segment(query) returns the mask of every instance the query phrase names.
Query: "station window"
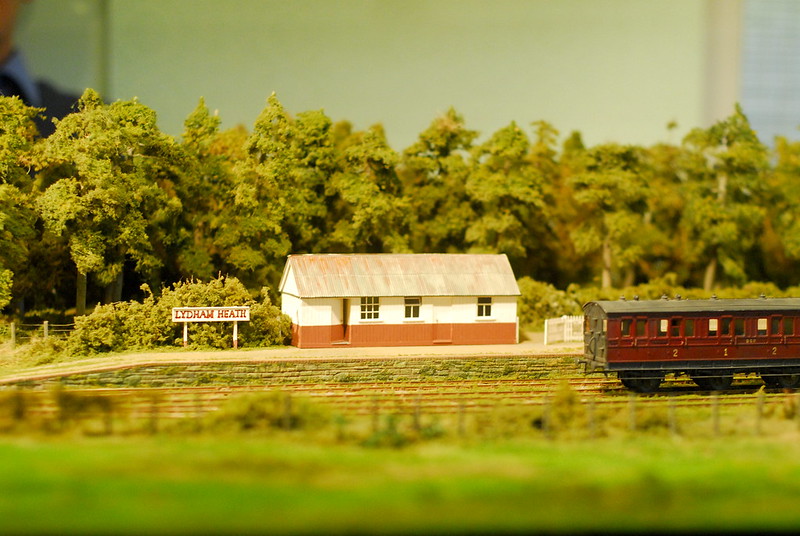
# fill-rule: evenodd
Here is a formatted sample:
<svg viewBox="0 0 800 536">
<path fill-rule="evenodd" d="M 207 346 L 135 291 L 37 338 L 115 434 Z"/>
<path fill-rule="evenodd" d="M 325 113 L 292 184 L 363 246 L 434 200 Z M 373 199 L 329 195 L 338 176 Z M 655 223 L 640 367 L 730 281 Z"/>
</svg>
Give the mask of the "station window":
<svg viewBox="0 0 800 536">
<path fill-rule="evenodd" d="M 360 317 L 362 320 L 377 319 L 379 318 L 379 297 L 362 297 L 360 305 Z"/>
<path fill-rule="evenodd" d="M 745 323 L 743 318 L 736 318 L 735 321 L 735 333 L 737 336 L 741 336 L 745 334 Z"/>
<path fill-rule="evenodd" d="M 492 313 L 492 297 L 479 297 L 477 300 L 477 317 L 491 317 Z"/>
<path fill-rule="evenodd" d="M 718 319 L 714 318 L 708 320 L 708 332 L 709 336 L 716 336 L 718 331 Z"/>
<path fill-rule="evenodd" d="M 762 336 L 767 335 L 768 318 L 758 318 L 757 321 L 757 335 Z"/>
<path fill-rule="evenodd" d="M 637 319 L 636 322 L 636 336 L 639 337 L 644 337 L 646 334 L 646 320 L 644 319 Z"/>
<path fill-rule="evenodd" d="M 695 319 L 686 319 L 684 322 L 684 331 L 686 337 L 693 337 L 695 334 Z"/>
<path fill-rule="evenodd" d="M 405 297 L 404 300 L 405 315 L 404 313 L 405 318 L 420 318 L 420 313 L 421 297 Z"/>
</svg>

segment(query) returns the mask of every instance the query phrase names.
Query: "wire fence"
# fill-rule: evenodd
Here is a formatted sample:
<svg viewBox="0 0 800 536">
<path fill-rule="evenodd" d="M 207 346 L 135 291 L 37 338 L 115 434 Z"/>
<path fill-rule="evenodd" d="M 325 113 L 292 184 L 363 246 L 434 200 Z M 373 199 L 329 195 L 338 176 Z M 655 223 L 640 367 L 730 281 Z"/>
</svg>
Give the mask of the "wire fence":
<svg viewBox="0 0 800 536">
<path fill-rule="evenodd" d="M 19 323 L 13 322 L 0 329 L 0 340 L 4 339 L 10 343 L 12 347 L 30 342 L 36 339 L 41 339 L 56 338 L 63 339 L 67 338 L 74 329 L 75 323 L 61 324 L 56 324 L 45 321 L 41 323 Z"/>
</svg>

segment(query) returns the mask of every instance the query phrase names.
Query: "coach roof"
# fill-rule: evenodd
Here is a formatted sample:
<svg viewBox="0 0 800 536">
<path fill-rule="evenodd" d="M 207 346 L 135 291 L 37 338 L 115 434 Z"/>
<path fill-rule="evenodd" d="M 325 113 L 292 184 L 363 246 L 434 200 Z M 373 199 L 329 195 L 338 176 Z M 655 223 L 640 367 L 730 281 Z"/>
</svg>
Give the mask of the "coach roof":
<svg viewBox="0 0 800 536">
<path fill-rule="evenodd" d="M 585 311 L 593 305 L 598 307 L 607 314 L 619 315 L 624 314 L 666 313 L 674 314 L 679 313 L 714 313 L 737 312 L 800 311 L 800 298 L 757 298 L 755 299 L 734 299 L 670 300 L 665 299 L 657 300 L 625 300 L 589 302 L 584 307 Z"/>
<path fill-rule="evenodd" d="M 506 255 L 482 254 L 309 254 L 289 256 L 279 290 L 303 298 L 337 297 L 392 296 L 516 296 L 521 293 Z"/>
</svg>

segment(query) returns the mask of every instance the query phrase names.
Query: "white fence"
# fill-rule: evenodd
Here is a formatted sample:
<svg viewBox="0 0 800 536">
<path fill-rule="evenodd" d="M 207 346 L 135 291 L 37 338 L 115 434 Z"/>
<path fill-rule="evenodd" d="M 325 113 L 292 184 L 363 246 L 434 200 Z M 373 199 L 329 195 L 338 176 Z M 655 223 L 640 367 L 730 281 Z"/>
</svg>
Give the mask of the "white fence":
<svg viewBox="0 0 800 536">
<path fill-rule="evenodd" d="M 565 315 L 559 318 L 554 318 L 545 320 L 544 333 L 544 345 L 560 342 L 583 342 L 583 316 L 569 316 Z"/>
</svg>

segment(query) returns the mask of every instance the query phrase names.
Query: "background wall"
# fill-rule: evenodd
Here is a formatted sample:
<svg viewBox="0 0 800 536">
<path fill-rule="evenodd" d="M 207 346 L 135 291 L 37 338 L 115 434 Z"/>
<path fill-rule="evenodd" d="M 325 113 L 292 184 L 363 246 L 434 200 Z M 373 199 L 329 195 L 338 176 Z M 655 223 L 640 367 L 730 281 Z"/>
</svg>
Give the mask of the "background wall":
<svg viewBox="0 0 800 536">
<path fill-rule="evenodd" d="M 524 126 L 540 118 L 549 121 L 564 135 L 579 129 L 588 145 L 607 141 L 648 144 L 664 140 L 677 142 L 689 129 L 729 115 L 738 99 L 742 2 L 736 0 L 215 0 L 34 0 L 25 16 L 18 39 L 32 70 L 78 92 L 91 85 L 111 100 L 136 97 L 157 111 L 162 130 L 179 136 L 183 121 L 203 96 L 209 108 L 218 110 L 225 128 L 241 123 L 250 128 L 273 90 L 290 113 L 322 108 L 334 120 L 349 119 L 358 130 L 382 122 L 393 147 L 402 151 L 437 116 L 453 106 L 484 139 L 513 120 Z M 668 132 L 669 122 L 678 127 Z"/>
</svg>

